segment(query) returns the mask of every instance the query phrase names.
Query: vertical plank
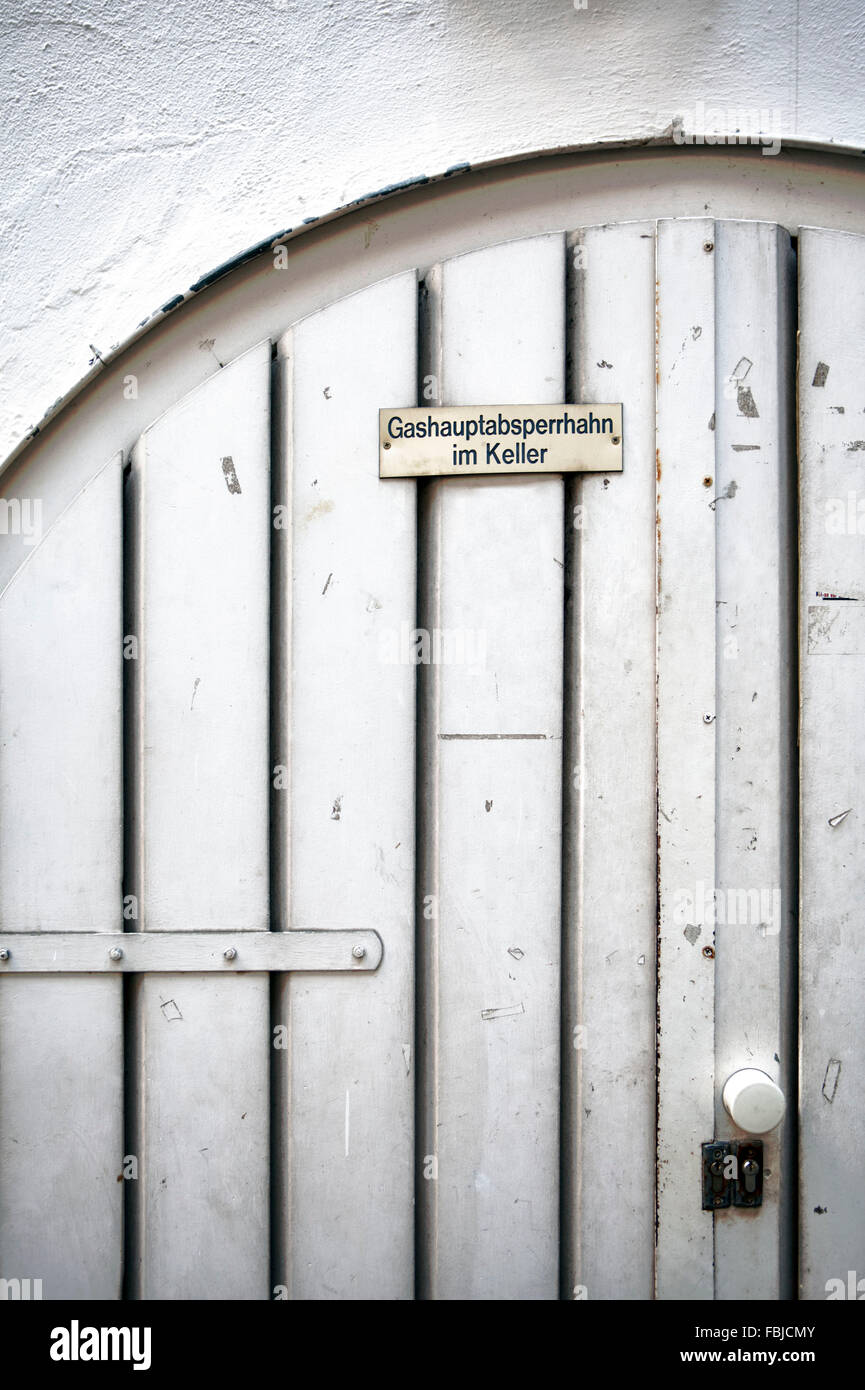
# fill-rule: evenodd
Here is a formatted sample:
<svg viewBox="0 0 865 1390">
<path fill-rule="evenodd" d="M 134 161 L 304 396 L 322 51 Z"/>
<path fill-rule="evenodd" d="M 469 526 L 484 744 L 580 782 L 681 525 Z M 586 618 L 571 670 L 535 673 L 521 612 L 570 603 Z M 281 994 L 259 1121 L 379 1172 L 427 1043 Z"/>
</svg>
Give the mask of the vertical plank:
<svg viewBox="0 0 865 1390">
<path fill-rule="evenodd" d="M 290 614 L 280 678 L 290 736 L 289 786 L 276 792 L 284 885 L 281 926 L 309 928 L 374 927 L 384 939 L 384 960 L 374 976 L 332 974 L 285 977 L 277 988 L 275 1024 L 287 1031 L 288 1050 L 278 1050 L 286 1108 L 278 1162 L 285 1167 L 284 1202 L 277 1239 L 286 1294 L 293 1299 L 407 1299 L 413 1297 L 414 881 L 415 668 L 410 640 L 416 613 L 415 483 L 377 478 L 377 408 L 415 404 L 417 387 L 417 279 L 411 271 L 328 307 L 293 328 L 279 343 L 279 366 L 285 418 L 281 442 L 286 500 L 290 497 L 292 530 L 277 533 L 279 542 L 291 541 L 281 598 Z"/>
<path fill-rule="evenodd" d="M 721 1095 L 726 1077 L 744 1066 L 757 1067 L 774 1078 L 793 1101 L 795 1078 L 794 966 L 796 957 L 795 788 L 796 746 L 795 605 L 795 462 L 793 433 L 794 259 L 789 234 L 773 224 L 725 221 L 716 224 L 717 313 L 715 522 L 717 546 L 717 640 L 718 644 L 716 934 L 716 1116 L 713 1138 L 742 1138 L 723 1108 Z M 735 1207 L 715 1214 L 715 1297 L 721 1299 L 779 1299 L 793 1296 L 792 1218 L 795 1189 L 794 1104 L 780 1128 L 764 1137 L 764 1197 L 759 1217 Z"/>
<path fill-rule="evenodd" d="M 242 356 L 160 418 L 135 446 L 128 510 L 135 548 L 130 629 L 140 640 L 140 657 L 132 664 L 130 778 L 134 819 L 129 853 L 132 890 L 138 898 L 139 930 L 267 929 L 268 923 L 268 685 L 270 522 L 269 443 L 270 344 L 262 343 Z M 135 980 L 135 1026 L 130 1039 L 138 1083 L 136 1141 L 141 1171 L 133 1251 L 135 1291 L 143 1298 L 259 1298 L 268 1296 L 269 989 L 266 977 L 254 974 L 229 978 L 155 975 Z"/>
<path fill-rule="evenodd" d="M 865 1275 L 865 1214 L 861 1194 L 862 1153 L 865 1148 L 865 1022 L 862 1005 L 865 971 L 859 910 L 865 841 L 862 789 L 865 778 L 865 752 L 861 732 L 865 692 L 865 519 L 863 470 L 862 383 L 865 366 L 865 238 L 817 229 L 803 229 L 800 236 L 799 440 L 800 444 L 800 949 L 801 1039 L 800 1044 L 801 1298 L 863 1297 L 854 1287 Z"/>
<path fill-rule="evenodd" d="M 565 920 L 563 1063 L 564 1080 L 563 1197 L 565 1204 L 563 1298 L 650 1299 L 654 1290 L 655 1188 L 656 845 L 655 746 L 655 490 L 654 223 L 581 230 L 571 251 L 573 401 L 624 401 L 624 472 L 617 476 L 585 475 L 569 486 L 566 525 L 571 544 L 568 562 L 571 592 L 566 621 Z M 628 1155 L 628 1182 L 616 1160 L 624 1142 Z"/>
<path fill-rule="evenodd" d="M 558 1295 L 563 537 L 563 485 L 560 478 L 435 481 L 425 491 L 422 626 L 462 641 L 463 661 L 422 667 L 424 744 L 419 791 L 424 859 L 419 876 L 419 917 L 424 940 L 425 1078 L 422 1154 L 431 1178 L 421 1183 L 424 1265 L 419 1292 L 436 1299 L 555 1299 Z M 564 237 L 551 235 L 503 245 L 446 262 L 429 284 L 432 317 L 431 384 L 446 404 L 561 401 L 564 388 Z"/>
<path fill-rule="evenodd" d="M 714 334 L 715 326 L 714 223 L 706 218 L 659 222 L 657 248 L 657 618 L 659 980 L 659 1084 L 657 1293 L 662 1299 L 713 1298 L 713 1217 L 699 1210 L 701 1144 L 711 1139 L 714 1116 L 714 961 L 702 952 L 714 949 L 714 928 L 702 909 L 700 892 L 710 892 L 715 881 L 715 513 L 712 506 L 715 466 L 714 432 L 710 424 L 715 408 Z"/>
<path fill-rule="evenodd" d="M 117 930 L 121 920 L 121 457 L 117 455 L 91 479 L 34 548 L 0 595 L 0 933 L 13 953 L 15 932 Z M 41 1279 L 43 1298 L 110 1299 L 120 1295 L 122 1192 L 117 1180 L 122 1158 L 122 981 L 110 978 L 22 976 L 0 980 L 0 1277 Z"/>
</svg>

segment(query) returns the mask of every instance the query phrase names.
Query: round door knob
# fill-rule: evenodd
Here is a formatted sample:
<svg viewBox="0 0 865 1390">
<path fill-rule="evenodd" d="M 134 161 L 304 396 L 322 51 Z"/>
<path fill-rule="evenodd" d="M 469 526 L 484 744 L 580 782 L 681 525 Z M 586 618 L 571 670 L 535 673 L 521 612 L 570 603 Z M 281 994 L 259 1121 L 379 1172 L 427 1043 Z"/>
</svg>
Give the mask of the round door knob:
<svg viewBox="0 0 865 1390">
<path fill-rule="evenodd" d="M 741 1129 L 749 1133 L 759 1134 L 768 1132 L 776 1127 L 783 1117 L 786 1104 L 784 1094 L 775 1082 L 763 1071 L 753 1068 L 745 1068 L 732 1074 L 725 1084 L 723 1092 L 723 1103 L 733 1122 Z"/>
</svg>

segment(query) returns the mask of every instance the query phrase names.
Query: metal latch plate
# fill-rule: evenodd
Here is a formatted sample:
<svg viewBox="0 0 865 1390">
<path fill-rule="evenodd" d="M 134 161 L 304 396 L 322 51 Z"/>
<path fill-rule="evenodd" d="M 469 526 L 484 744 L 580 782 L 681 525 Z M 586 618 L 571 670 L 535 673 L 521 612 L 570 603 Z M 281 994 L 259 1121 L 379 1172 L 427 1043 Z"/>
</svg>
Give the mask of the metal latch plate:
<svg viewBox="0 0 865 1390">
<path fill-rule="evenodd" d="M 763 1141 L 754 1139 L 737 1141 L 713 1141 L 702 1145 L 702 1209 L 710 1211 L 722 1210 L 731 1206 L 753 1208 L 762 1206 L 763 1182 Z"/>
</svg>

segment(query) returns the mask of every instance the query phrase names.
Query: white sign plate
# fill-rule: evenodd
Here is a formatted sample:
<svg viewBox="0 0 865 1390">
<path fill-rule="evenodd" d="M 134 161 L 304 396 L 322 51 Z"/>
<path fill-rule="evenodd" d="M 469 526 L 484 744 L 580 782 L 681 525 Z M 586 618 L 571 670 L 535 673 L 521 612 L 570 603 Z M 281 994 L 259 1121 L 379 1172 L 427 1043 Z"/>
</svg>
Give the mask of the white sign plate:
<svg viewBox="0 0 865 1390">
<path fill-rule="evenodd" d="M 518 473 L 617 472 L 622 470 L 622 404 L 562 405 L 495 405 L 448 407 L 423 407 L 380 409 L 379 416 L 379 477 L 384 478 L 431 476 L 471 477 Z"/>
</svg>

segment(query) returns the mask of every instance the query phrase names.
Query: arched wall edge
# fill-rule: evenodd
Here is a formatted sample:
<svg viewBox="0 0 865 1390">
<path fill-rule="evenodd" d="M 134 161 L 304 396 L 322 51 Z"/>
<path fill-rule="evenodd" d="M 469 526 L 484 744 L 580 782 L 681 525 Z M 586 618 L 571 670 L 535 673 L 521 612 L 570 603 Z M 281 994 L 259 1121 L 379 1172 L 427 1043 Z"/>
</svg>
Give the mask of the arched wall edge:
<svg viewBox="0 0 865 1390">
<path fill-rule="evenodd" d="M 776 221 L 795 234 L 799 227 L 813 224 L 865 235 L 865 152 L 856 147 L 787 139 L 773 156 L 757 145 L 686 143 L 671 128 L 658 136 L 508 155 L 478 163 L 464 162 L 381 189 L 253 245 L 169 298 L 109 352 L 101 353 L 89 372 L 55 402 L 0 465 L 0 495 L 13 496 L 26 468 L 28 495 L 44 496 L 46 528 L 112 452 L 130 449 L 142 430 L 172 404 L 264 337 L 274 341 L 285 329 L 326 304 L 414 265 L 420 268 L 497 241 L 606 222 L 694 216 Z M 19 537 L 7 536 L 0 552 L 0 588 L 27 555 Z M 63 454 L 62 478 L 58 476 L 58 447 Z"/>
</svg>

